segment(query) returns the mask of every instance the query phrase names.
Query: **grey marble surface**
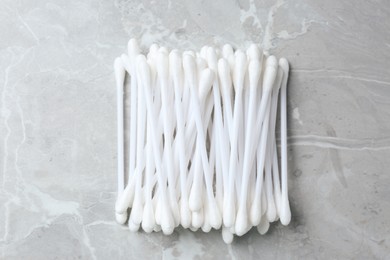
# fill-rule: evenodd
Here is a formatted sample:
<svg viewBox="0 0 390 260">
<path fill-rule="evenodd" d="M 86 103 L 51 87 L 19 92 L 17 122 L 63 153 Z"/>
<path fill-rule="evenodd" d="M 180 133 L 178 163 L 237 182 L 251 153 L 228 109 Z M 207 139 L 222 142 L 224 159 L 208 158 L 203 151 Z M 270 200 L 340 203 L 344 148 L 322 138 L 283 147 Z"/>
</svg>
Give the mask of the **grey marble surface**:
<svg viewBox="0 0 390 260">
<path fill-rule="evenodd" d="M 170 259 L 174 258 L 193 259 L 390 259 L 390 253 L 390 17 L 390 1 L 319 1 L 300 0 L 294 1 L 245 0 L 231 1 L 146 1 L 122 0 L 112 1 L 18 0 L 0 0 L 0 11 L 0 234 L 0 259 Z M 114 221 L 113 207 L 116 195 L 116 109 L 115 86 L 112 66 L 114 58 L 124 52 L 129 37 L 139 38 L 144 48 L 154 42 L 170 47 L 195 48 L 208 44 L 230 43 L 238 47 L 245 47 L 253 40 L 279 57 L 286 56 L 292 67 L 289 84 L 289 180 L 292 221 L 288 228 L 275 223 L 265 236 L 253 231 L 229 245 L 224 244 L 218 230 L 207 234 L 179 230 L 169 237 L 158 234 L 131 233 Z"/>
</svg>

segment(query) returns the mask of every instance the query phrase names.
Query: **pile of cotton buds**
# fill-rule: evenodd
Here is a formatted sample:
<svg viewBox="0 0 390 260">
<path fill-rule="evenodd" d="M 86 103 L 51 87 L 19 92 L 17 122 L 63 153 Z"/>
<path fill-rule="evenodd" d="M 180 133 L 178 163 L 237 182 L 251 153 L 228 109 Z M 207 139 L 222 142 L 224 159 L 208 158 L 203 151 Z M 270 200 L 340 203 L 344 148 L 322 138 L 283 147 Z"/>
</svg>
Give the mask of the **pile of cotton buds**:
<svg viewBox="0 0 390 260">
<path fill-rule="evenodd" d="M 288 225 L 291 217 L 288 197 L 287 176 L 287 145 L 286 90 L 289 68 L 288 61 L 282 57 L 279 61 L 273 56 L 265 55 L 254 43 L 245 51 L 233 49 L 229 44 L 220 49 L 204 46 L 199 52 L 171 50 L 152 44 L 147 55 L 142 54 L 137 42 L 133 39 L 128 43 L 128 53 L 117 58 L 114 65 L 117 87 L 118 111 L 118 197 L 115 208 L 117 221 L 122 224 L 127 222 L 130 231 L 138 231 L 140 227 L 146 232 L 161 231 L 168 236 L 180 225 L 193 231 L 200 229 L 205 232 L 222 228 L 222 235 L 225 243 L 231 243 L 235 234 L 241 236 L 255 226 L 261 235 L 268 230 L 270 222 L 280 220 L 283 225 Z M 128 156 L 128 174 L 124 174 L 124 90 L 126 74 L 129 78 L 130 98 Z M 278 153 L 275 132 L 276 119 L 280 118 L 280 157 Z"/>
</svg>

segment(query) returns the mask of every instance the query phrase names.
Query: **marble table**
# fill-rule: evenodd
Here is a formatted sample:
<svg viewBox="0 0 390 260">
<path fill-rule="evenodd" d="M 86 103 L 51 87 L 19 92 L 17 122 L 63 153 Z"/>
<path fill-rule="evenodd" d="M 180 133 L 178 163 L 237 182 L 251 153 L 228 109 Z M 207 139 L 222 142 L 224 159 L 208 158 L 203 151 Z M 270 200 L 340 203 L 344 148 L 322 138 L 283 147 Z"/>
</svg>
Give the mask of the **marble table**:
<svg viewBox="0 0 390 260">
<path fill-rule="evenodd" d="M 1 0 L 0 12 L 0 259 L 250 259 L 384 259 L 390 257 L 390 50 L 390 2 L 385 0 L 371 1 L 308 1 L 233 0 L 201 1 L 144 1 L 122 0 L 113 1 L 17 0 Z M 198 48 L 203 45 L 229 43 L 237 47 L 245 47 L 252 41 L 260 43 L 263 48 L 279 57 L 284 56 L 291 62 L 291 71 L 288 89 L 289 131 L 289 179 L 292 222 L 286 227 L 275 223 L 263 237 L 253 230 L 230 245 L 224 245 L 219 231 L 207 233 L 178 230 L 169 238 L 159 234 L 132 233 L 114 222 L 113 207 L 116 196 L 116 107 L 115 84 L 112 66 L 114 58 L 124 52 L 129 37 L 137 37 L 144 48 L 154 42 L 183 49 Z"/>
</svg>

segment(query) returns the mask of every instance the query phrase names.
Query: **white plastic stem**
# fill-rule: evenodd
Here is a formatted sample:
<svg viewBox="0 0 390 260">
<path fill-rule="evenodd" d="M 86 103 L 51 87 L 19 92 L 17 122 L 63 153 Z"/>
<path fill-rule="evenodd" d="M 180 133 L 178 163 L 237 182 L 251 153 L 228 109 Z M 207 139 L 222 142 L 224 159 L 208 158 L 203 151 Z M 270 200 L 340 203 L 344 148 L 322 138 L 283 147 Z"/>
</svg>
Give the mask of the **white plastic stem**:
<svg viewBox="0 0 390 260">
<path fill-rule="evenodd" d="M 136 107 L 137 101 L 137 82 L 136 69 L 135 58 L 140 52 L 140 50 L 137 42 L 135 39 L 131 39 L 128 43 L 128 55 L 122 55 L 122 61 L 124 61 L 124 64 L 129 66 L 128 72 L 131 77 L 131 87 L 130 91 L 131 99 L 130 122 L 129 149 L 129 179 L 132 174 L 135 168 L 136 148 L 136 116 L 137 112 Z"/>
<path fill-rule="evenodd" d="M 282 58 L 279 62 L 279 66 L 282 68 L 284 73 L 281 88 L 280 100 L 281 104 L 280 110 L 281 114 L 280 113 L 281 119 L 281 158 L 282 192 L 282 198 L 280 220 L 283 225 L 288 225 L 291 219 L 291 213 L 289 204 L 288 193 L 288 184 L 287 169 L 288 171 L 287 162 L 287 102 L 286 98 L 287 94 L 287 80 L 289 71 L 289 67 L 288 63 L 286 59 Z"/>
</svg>

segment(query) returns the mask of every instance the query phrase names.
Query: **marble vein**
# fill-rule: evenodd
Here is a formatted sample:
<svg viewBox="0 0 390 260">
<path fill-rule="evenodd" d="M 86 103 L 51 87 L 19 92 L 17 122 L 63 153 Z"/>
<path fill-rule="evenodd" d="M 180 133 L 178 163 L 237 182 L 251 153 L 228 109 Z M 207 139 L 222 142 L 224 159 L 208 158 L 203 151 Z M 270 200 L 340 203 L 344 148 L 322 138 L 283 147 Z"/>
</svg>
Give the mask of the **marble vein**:
<svg viewBox="0 0 390 260">
<path fill-rule="evenodd" d="M 320 78 L 335 78 L 348 79 L 362 81 L 370 83 L 375 83 L 383 85 L 390 85 L 390 81 L 385 81 L 373 78 L 364 77 L 360 77 L 355 75 L 351 75 L 349 72 L 340 70 L 322 69 L 291 69 L 292 74 L 293 73 L 302 73 L 315 74 L 310 76 Z M 318 76 L 317 73 L 321 73 L 325 75 L 322 75 Z M 337 75 L 332 75 L 332 74 L 336 74 Z"/>
<path fill-rule="evenodd" d="M 330 148 L 340 150 L 364 151 L 366 150 L 373 151 L 390 150 L 390 137 L 376 138 L 355 139 L 326 136 L 310 135 L 293 135 L 288 137 L 288 145 L 297 146 L 312 146 L 320 148 Z"/>
</svg>

